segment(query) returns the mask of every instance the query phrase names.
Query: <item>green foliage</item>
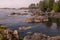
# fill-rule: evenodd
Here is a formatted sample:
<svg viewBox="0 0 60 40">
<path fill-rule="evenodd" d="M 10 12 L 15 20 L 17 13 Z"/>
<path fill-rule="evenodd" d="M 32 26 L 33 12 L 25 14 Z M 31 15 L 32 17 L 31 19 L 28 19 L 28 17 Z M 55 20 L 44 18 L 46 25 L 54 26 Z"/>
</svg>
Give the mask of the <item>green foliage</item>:
<svg viewBox="0 0 60 40">
<path fill-rule="evenodd" d="M 40 10 L 41 10 L 45 12 L 47 10 L 47 6 L 45 5 L 45 1 L 40 1 L 38 6 Z"/>
<path fill-rule="evenodd" d="M 1 34 L 2 36 L 1 38 L 0 36 L 0 40 L 7 40 L 7 39 L 6 35 Z"/>
<path fill-rule="evenodd" d="M 54 3 L 53 8 L 54 11 L 57 12 L 58 12 L 59 7 L 58 4 L 59 3 Z"/>
<path fill-rule="evenodd" d="M 1 34 L 2 30 L 6 29 L 6 26 L 5 25 L 1 25 L 0 28 L 0 32 Z"/>
<path fill-rule="evenodd" d="M 40 1 L 38 6 L 40 10 L 45 11 L 51 11 L 53 6 L 54 0 L 42 0 L 44 1 Z"/>
<path fill-rule="evenodd" d="M 52 7 L 53 9 L 54 0 L 48 0 L 48 1 L 47 5 L 48 3 L 47 7 L 48 5 L 47 11 L 49 11 L 53 10 Z"/>
<path fill-rule="evenodd" d="M 58 2 L 58 7 L 59 7 L 58 11 L 60 11 L 60 0 Z"/>
<path fill-rule="evenodd" d="M 2 40 L 7 40 L 7 38 L 5 37 L 3 37 Z"/>
<path fill-rule="evenodd" d="M 5 28 L 6 30 L 6 26 L 4 25 L 0 25 L 0 40 L 7 40 L 6 37 L 6 35 L 3 35 L 2 32 Z"/>
<path fill-rule="evenodd" d="M 56 2 L 54 1 L 56 0 L 42 0 L 44 1 L 40 1 L 37 6 L 38 8 L 39 9 L 45 12 L 45 11 L 49 12 L 53 10 L 56 12 L 60 12 L 60 0 Z M 34 5 L 36 5 L 35 3 Z"/>
<path fill-rule="evenodd" d="M 0 38 L 0 40 L 2 40 L 2 38 Z"/>
<path fill-rule="evenodd" d="M 53 8 L 54 11 L 56 12 L 60 12 L 60 0 L 58 2 L 54 3 Z"/>
</svg>

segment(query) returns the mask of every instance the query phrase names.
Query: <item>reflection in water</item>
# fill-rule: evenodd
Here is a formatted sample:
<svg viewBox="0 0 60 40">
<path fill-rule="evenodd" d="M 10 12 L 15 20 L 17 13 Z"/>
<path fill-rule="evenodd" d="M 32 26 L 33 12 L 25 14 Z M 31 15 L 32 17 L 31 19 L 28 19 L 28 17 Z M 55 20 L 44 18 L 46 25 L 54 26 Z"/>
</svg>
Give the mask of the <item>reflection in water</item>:
<svg viewBox="0 0 60 40">
<path fill-rule="evenodd" d="M 49 21 L 44 23 L 47 25 L 47 28 L 59 29 L 60 27 L 60 19 L 58 18 L 49 18 Z"/>
<path fill-rule="evenodd" d="M 48 22 L 43 22 L 46 24 L 47 28 L 50 28 L 52 24 L 52 19 L 50 17 Z"/>
<path fill-rule="evenodd" d="M 57 18 L 56 25 L 57 23 L 57 29 L 60 29 L 60 18 Z"/>
<path fill-rule="evenodd" d="M 50 28 L 52 24 L 52 22 L 45 22 L 45 23 L 48 29 L 49 28 Z"/>
<path fill-rule="evenodd" d="M 55 30 L 56 28 L 57 30 L 57 24 L 56 23 L 52 23 L 51 29 Z"/>
</svg>

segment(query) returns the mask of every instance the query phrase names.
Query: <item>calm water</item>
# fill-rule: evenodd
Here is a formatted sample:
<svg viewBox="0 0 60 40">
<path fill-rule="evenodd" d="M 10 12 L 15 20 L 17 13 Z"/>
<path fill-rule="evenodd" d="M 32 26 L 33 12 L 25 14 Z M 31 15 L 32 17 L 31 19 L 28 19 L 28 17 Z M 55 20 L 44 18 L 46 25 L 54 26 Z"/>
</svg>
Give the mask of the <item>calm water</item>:
<svg viewBox="0 0 60 40">
<path fill-rule="evenodd" d="M 21 36 L 27 35 L 25 34 L 28 32 L 38 32 L 43 33 L 47 35 L 53 36 L 57 36 L 60 35 L 60 26 L 59 25 L 60 23 L 54 22 L 41 23 L 24 23 L 23 21 L 28 18 L 31 18 L 33 16 L 29 15 L 25 15 L 21 16 L 23 15 L 13 16 L 7 16 L 13 12 L 23 13 L 24 10 L 4 10 L 0 9 L 0 24 L 6 24 L 7 28 L 13 30 L 17 29 L 22 26 L 32 26 L 32 28 L 27 30 L 21 31 L 19 31 Z M 29 11 L 28 13 L 30 14 Z"/>
</svg>

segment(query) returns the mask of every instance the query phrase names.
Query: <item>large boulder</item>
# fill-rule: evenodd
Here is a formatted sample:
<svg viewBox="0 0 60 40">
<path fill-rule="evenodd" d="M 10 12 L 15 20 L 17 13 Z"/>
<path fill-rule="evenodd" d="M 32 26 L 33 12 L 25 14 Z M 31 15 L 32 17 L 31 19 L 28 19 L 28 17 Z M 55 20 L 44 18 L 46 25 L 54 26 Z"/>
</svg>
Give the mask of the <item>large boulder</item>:
<svg viewBox="0 0 60 40">
<path fill-rule="evenodd" d="M 60 40 L 60 36 L 53 36 L 55 37 L 51 37 L 47 40 Z"/>
<path fill-rule="evenodd" d="M 33 35 L 29 35 L 25 36 L 23 40 L 47 40 L 48 38 L 48 36 L 44 34 L 40 33 L 34 33 Z"/>
</svg>

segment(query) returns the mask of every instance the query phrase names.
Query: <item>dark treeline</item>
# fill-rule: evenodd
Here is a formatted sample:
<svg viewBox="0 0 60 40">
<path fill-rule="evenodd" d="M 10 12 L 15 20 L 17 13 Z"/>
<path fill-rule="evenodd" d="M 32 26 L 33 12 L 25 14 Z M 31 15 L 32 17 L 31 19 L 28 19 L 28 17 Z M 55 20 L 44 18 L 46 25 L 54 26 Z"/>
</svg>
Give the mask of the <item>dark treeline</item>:
<svg viewBox="0 0 60 40">
<path fill-rule="evenodd" d="M 60 0 L 55 2 L 55 0 L 44 0 L 42 1 L 38 2 L 40 3 L 34 4 L 34 3 L 29 6 L 31 8 L 36 8 L 40 9 L 40 10 L 45 12 L 45 11 L 49 12 L 53 11 L 56 12 L 60 12 Z"/>
</svg>

